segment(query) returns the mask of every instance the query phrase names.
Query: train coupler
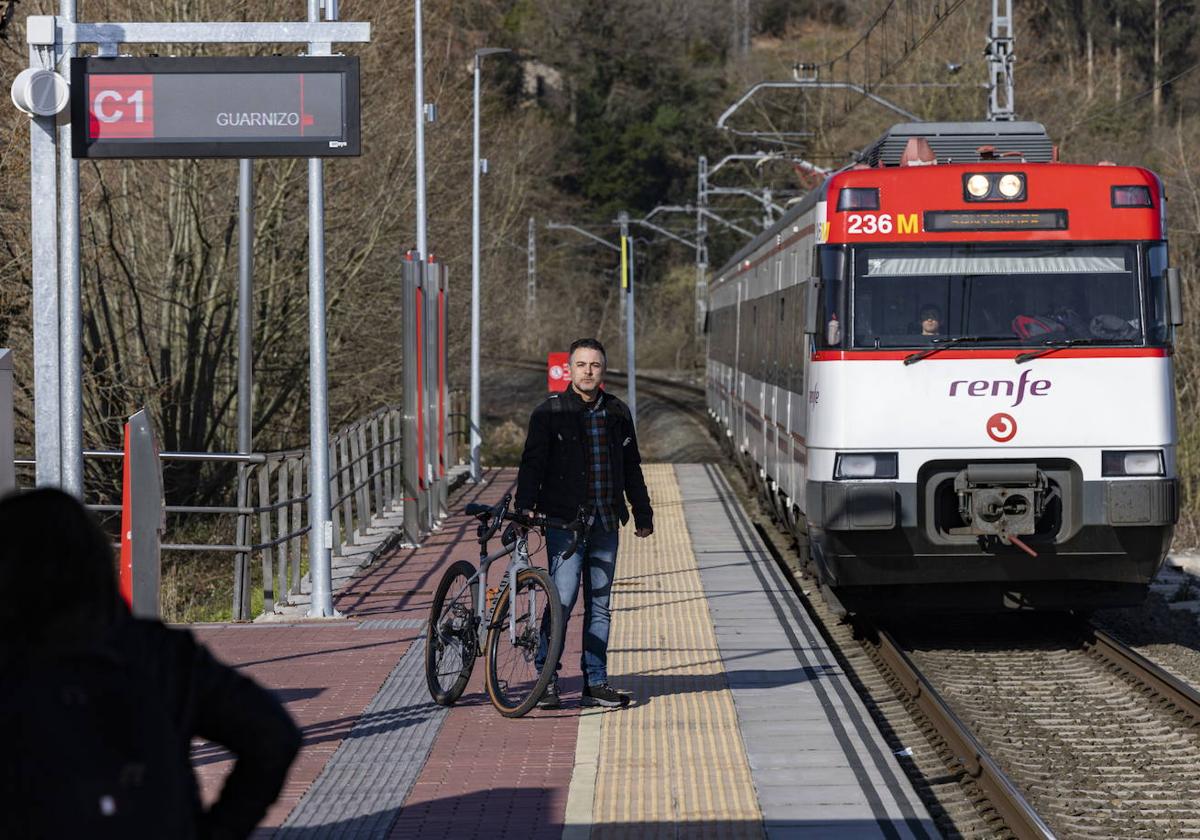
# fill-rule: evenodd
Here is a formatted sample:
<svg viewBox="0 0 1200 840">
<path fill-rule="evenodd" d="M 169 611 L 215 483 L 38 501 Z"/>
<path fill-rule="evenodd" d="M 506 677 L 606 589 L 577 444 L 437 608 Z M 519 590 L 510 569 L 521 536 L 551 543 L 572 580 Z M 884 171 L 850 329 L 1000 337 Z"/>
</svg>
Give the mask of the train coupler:
<svg viewBox="0 0 1200 840">
<path fill-rule="evenodd" d="M 1036 558 L 1037 553 L 1021 538 L 1035 533 L 1050 494 L 1049 483 L 1044 473 L 1034 464 L 990 464 L 970 464 L 956 476 L 954 484 L 958 499 L 959 514 L 967 526 L 954 531 L 976 535 L 985 540 L 996 540 L 1006 545 L 1012 545 Z"/>
</svg>

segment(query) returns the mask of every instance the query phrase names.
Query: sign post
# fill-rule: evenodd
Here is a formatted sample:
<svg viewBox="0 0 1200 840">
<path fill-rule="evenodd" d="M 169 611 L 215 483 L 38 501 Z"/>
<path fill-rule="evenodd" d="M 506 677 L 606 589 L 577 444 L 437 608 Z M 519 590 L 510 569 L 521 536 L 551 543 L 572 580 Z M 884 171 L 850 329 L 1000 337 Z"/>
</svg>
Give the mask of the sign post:
<svg viewBox="0 0 1200 840">
<path fill-rule="evenodd" d="M 332 56 L 332 43 L 370 41 L 370 24 L 336 21 L 336 0 L 309 0 L 306 22 L 77 22 L 73 0 L 64 0 L 60 16 L 31 15 L 25 20 L 31 70 L 52 74 L 69 57 L 72 80 L 71 157 L 80 158 L 309 157 L 310 414 L 312 454 L 310 482 L 310 549 L 313 583 L 312 616 L 334 616 L 330 583 L 328 474 L 324 302 L 324 218 L 322 157 L 359 154 L 358 60 Z M 37 481 L 82 493 L 80 290 L 77 168 L 66 152 L 66 128 L 56 137 L 54 111 L 23 97 L 35 122 L 31 125 L 32 255 Z M 190 44 L 245 43 L 305 45 L 307 57 L 201 58 L 116 58 L 122 44 Z M 97 45 L 97 57 L 75 58 L 80 44 Z M 60 159 L 63 178 L 60 208 L 58 173 Z M 319 20 L 323 4 L 327 20 Z"/>
<path fill-rule="evenodd" d="M 563 352 L 553 352 L 548 354 L 547 361 L 547 377 L 548 391 L 552 393 L 566 391 L 570 383 L 569 364 L 569 353 Z"/>
<path fill-rule="evenodd" d="M 625 318 L 626 336 L 627 397 L 633 423 L 636 428 L 637 417 L 636 366 L 635 305 L 634 280 L 634 254 L 633 241 L 629 234 L 629 217 L 627 211 L 621 211 L 619 217 L 621 244 L 620 248 L 622 289 L 625 293 L 626 313 Z"/>
</svg>

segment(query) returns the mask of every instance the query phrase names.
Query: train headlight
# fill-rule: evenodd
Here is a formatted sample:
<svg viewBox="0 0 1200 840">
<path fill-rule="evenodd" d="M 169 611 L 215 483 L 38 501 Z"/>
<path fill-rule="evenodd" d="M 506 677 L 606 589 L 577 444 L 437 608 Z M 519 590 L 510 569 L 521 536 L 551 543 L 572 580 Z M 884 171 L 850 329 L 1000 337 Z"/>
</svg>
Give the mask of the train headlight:
<svg viewBox="0 0 1200 840">
<path fill-rule="evenodd" d="M 898 474 L 898 460 L 896 452 L 879 452 L 875 453 L 837 453 L 835 460 L 834 476 L 836 480 L 875 479 L 895 479 Z"/>
<path fill-rule="evenodd" d="M 979 198 L 983 198 L 990 192 L 991 186 L 989 178 L 985 175 L 981 174 L 974 174 L 967 179 L 966 186 L 966 190 L 972 197 Z"/>
<path fill-rule="evenodd" d="M 963 197 L 966 202 L 990 202 L 1023 201 L 1026 197 L 1026 178 L 1024 173 L 971 173 L 963 175 Z"/>
<path fill-rule="evenodd" d="M 1102 451 L 1102 475 L 1106 477 L 1137 476 L 1160 476 L 1165 474 L 1163 456 L 1161 450 L 1145 450 L 1141 451 Z"/>
<path fill-rule="evenodd" d="M 1015 174 L 1010 173 L 1002 176 L 999 180 L 998 185 L 998 189 L 1001 195 L 1008 199 L 1016 198 L 1022 191 L 1024 187 L 1022 178 Z"/>
</svg>

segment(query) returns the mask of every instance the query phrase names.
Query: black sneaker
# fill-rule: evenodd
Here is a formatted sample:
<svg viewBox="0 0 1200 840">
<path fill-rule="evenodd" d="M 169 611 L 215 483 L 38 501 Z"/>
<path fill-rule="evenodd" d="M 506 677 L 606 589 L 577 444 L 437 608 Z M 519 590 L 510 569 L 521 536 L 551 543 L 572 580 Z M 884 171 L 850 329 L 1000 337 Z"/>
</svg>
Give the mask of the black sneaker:
<svg viewBox="0 0 1200 840">
<path fill-rule="evenodd" d="M 544 691 L 542 696 L 537 703 L 537 707 L 546 710 L 555 710 L 561 708 L 561 699 L 558 688 L 557 678 L 555 676 L 549 683 Z"/>
<path fill-rule="evenodd" d="M 582 693 L 581 706 L 626 707 L 631 703 L 630 694 L 614 689 L 607 682 L 594 685 L 585 685 Z"/>
</svg>

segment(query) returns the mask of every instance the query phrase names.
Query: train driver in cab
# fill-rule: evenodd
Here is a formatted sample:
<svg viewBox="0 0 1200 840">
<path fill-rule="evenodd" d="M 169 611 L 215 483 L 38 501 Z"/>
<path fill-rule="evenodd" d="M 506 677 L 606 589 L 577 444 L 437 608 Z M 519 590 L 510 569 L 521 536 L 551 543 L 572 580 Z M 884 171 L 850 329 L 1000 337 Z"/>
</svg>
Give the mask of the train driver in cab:
<svg viewBox="0 0 1200 840">
<path fill-rule="evenodd" d="M 921 308 L 919 317 L 920 321 L 921 335 L 925 337 L 932 337 L 942 335 L 942 328 L 941 330 L 942 319 L 940 309 L 934 305 L 926 305 Z"/>
</svg>

